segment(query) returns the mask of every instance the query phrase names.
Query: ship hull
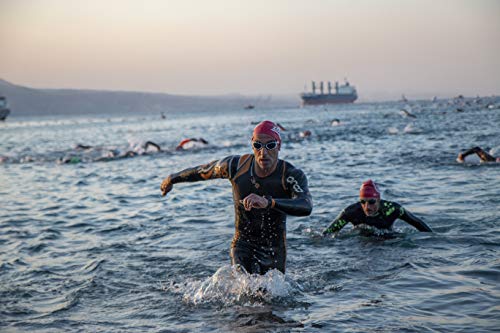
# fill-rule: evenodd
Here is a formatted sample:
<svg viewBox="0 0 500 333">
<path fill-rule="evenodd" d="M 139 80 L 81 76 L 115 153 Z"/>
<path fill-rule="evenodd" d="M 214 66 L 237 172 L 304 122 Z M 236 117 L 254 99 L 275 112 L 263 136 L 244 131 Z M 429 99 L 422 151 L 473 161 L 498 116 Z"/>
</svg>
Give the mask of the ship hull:
<svg viewBox="0 0 500 333">
<path fill-rule="evenodd" d="M 0 108 L 0 121 L 4 121 L 9 114 L 10 112 L 10 110 L 5 108 Z"/>
<path fill-rule="evenodd" d="M 357 95 L 352 95 L 332 94 L 314 95 L 310 94 L 306 95 L 301 95 L 302 101 L 302 105 L 313 105 L 336 104 L 344 104 L 353 103 L 357 99 Z"/>
</svg>

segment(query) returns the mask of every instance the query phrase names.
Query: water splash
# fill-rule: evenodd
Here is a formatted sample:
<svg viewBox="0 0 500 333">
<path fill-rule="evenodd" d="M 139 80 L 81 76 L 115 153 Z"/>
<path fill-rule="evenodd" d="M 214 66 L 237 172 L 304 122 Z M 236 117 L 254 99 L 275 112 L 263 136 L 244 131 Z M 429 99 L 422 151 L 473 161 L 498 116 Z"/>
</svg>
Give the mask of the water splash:
<svg viewBox="0 0 500 333">
<path fill-rule="evenodd" d="M 183 287 L 177 287 L 177 291 L 183 294 L 183 301 L 189 304 L 198 305 L 208 303 L 218 303 L 225 306 L 237 304 L 241 305 L 256 304 L 267 304 L 275 302 L 281 302 L 293 299 L 293 295 L 299 291 L 297 284 L 293 281 L 286 278 L 284 274 L 277 270 L 271 270 L 264 275 L 248 274 L 237 269 L 231 266 L 223 266 L 216 271 L 212 276 L 203 281 L 193 281 L 187 282 Z"/>
<path fill-rule="evenodd" d="M 403 130 L 404 133 L 413 134 L 420 134 L 422 131 L 417 127 L 413 124 L 410 123 L 405 126 Z"/>
</svg>

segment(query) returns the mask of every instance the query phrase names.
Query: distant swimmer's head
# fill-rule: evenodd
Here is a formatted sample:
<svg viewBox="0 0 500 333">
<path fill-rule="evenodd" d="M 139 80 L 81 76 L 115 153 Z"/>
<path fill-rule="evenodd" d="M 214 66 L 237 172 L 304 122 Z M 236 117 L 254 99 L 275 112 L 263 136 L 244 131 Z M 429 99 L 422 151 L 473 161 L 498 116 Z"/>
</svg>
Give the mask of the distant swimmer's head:
<svg viewBox="0 0 500 333">
<path fill-rule="evenodd" d="M 301 132 L 300 131 L 299 136 L 302 138 L 306 138 L 311 136 L 312 134 L 313 133 L 309 130 L 306 130 Z"/>
<path fill-rule="evenodd" d="M 264 170 L 271 170 L 276 165 L 281 144 L 280 128 L 277 125 L 270 121 L 263 121 L 255 127 L 252 137 L 252 146 L 257 166 Z"/>
<path fill-rule="evenodd" d="M 65 157 L 58 159 L 57 162 L 59 164 L 76 164 L 82 162 L 80 158 L 76 156 L 65 156 Z"/>
<path fill-rule="evenodd" d="M 372 180 L 368 180 L 363 183 L 360 188 L 360 202 L 365 215 L 370 216 L 376 215 L 379 209 L 380 201 L 380 193 L 374 182 Z"/>
<path fill-rule="evenodd" d="M 332 120 L 331 125 L 332 126 L 337 126 L 341 124 L 340 120 L 336 118 Z"/>
</svg>

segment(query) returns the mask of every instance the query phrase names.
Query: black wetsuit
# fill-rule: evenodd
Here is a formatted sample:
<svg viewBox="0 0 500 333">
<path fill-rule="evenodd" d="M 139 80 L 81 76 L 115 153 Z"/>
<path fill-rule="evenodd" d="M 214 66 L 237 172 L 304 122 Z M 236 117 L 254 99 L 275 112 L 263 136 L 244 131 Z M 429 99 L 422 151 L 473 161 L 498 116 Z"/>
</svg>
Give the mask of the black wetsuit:
<svg viewBox="0 0 500 333">
<path fill-rule="evenodd" d="M 463 159 L 467 156 L 475 153 L 479 158 L 480 158 L 481 162 L 495 162 L 496 160 L 497 159 L 479 147 L 474 147 L 470 149 L 461 154 Z"/>
<path fill-rule="evenodd" d="M 396 219 L 400 219 L 413 226 L 420 231 L 432 231 L 430 227 L 421 220 L 406 210 L 398 203 L 389 201 L 381 200 L 378 212 L 378 214 L 374 216 L 366 216 L 362 208 L 361 203 L 357 202 L 349 206 L 342 211 L 330 225 L 330 226 L 323 231 L 323 234 L 327 234 L 336 232 L 342 229 L 349 222 L 356 226 L 363 224 L 380 229 L 391 230 Z"/>
<path fill-rule="evenodd" d="M 241 266 L 249 273 L 265 274 L 270 269 L 277 269 L 284 273 L 286 258 L 286 215 L 303 216 L 309 215 L 312 210 L 312 199 L 308 189 L 307 179 L 303 172 L 286 161 L 279 160 L 275 171 L 269 176 L 261 178 L 254 174 L 254 155 L 244 155 L 242 156 L 229 156 L 221 160 L 215 161 L 208 164 L 187 169 L 171 176 L 172 183 L 191 182 L 219 178 L 229 179 L 232 183 L 235 214 L 235 234 L 231 246 L 231 256 L 232 264 Z M 273 198 L 274 202 L 274 208 L 246 210 L 240 201 L 252 193 Z"/>
</svg>

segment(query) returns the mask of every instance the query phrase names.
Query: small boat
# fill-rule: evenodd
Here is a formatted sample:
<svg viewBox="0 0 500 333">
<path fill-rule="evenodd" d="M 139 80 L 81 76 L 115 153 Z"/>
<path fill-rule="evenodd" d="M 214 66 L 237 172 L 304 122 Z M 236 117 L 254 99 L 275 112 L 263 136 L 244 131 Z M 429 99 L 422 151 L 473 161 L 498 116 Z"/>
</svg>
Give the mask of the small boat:
<svg viewBox="0 0 500 333">
<path fill-rule="evenodd" d="M 312 93 L 302 93 L 300 96 L 302 100 L 302 106 L 309 105 L 338 104 L 353 103 L 358 97 L 357 92 L 354 86 L 351 86 L 347 80 L 345 80 L 345 84 L 341 85 L 337 82 L 335 82 L 335 91 L 336 92 L 332 93 L 332 86 L 330 82 L 328 82 L 328 93 L 324 93 L 323 88 L 323 81 L 320 82 L 320 94 L 316 93 L 316 83 L 312 81 Z"/>
<path fill-rule="evenodd" d="M 243 108 L 246 110 L 250 110 L 255 108 L 255 106 L 251 104 L 248 105 Z"/>
<path fill-rule="evenodd" d="M 2 96 L 0 96 L 0 121 L 4 121 L 9 114 L 10 114 L 10 110 L 8 107 L 6 98 Z"/>
</svg>

